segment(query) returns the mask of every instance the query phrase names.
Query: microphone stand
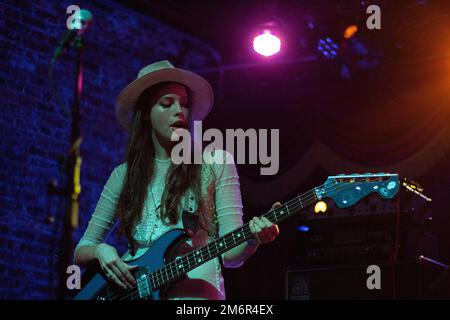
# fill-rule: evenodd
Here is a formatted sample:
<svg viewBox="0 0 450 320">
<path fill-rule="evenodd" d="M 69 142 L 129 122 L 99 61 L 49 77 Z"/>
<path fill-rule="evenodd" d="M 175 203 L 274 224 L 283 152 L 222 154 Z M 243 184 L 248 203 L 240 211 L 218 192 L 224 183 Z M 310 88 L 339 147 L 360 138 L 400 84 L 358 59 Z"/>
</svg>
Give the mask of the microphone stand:
<svg viewBox="0 0 450 320">
<path fill-rule="evenodd" d="M 67 203 L 63 223 L 63 233 L 61 241 L 61 249 L 59 257 L 59 281 L 58 298 L 62 300 L 69 298 L 69 291 L 66 283 L 68 275 L 67 270 L 68 266 L 74 264 L 73 259 L 73 250 L 74 246 L 73 235 L 74 231 L 78 226 L 78 220 L 79 206 L 78 199 L 81 191 L 80 176 L 81 164 L 82 160 L 81 156 L 80 147 L 82 140 L 80 133 L 80 104 L 83 85 L 83 57 L 84 45 L 83 40 L 79 35 L 74 39 L 73 46 L 77 51 L 76 66 L 76 73 L 74 98 L 74 102 L 72 110 L 71 133 L 71 146 L 65 162 L 66 163 L 67 185 L 64 193 L 67 198 Z"/>
</svg>

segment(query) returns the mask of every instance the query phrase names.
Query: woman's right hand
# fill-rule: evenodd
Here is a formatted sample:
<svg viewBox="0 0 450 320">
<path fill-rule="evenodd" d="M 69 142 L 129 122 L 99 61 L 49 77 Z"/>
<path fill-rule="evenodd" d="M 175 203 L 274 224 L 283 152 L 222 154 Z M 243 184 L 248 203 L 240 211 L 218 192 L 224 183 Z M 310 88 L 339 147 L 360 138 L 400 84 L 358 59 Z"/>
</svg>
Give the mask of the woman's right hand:
<svg viewBox="0 0 450 320">
<path fill-rule="evenodd" d="M 132 269 L 133 270 L 139 267 L 126 264 L 119 256 L 115 248 L 105 243 L 101 243 L 95 247 L 94 254 L 97 260 L 98 260 L 103 271 L 108 278 L 108 280 L 118 285 L 124 289 L 135 287 L 136 283 L 135 279 L 131 273 Z"/>
</svg>

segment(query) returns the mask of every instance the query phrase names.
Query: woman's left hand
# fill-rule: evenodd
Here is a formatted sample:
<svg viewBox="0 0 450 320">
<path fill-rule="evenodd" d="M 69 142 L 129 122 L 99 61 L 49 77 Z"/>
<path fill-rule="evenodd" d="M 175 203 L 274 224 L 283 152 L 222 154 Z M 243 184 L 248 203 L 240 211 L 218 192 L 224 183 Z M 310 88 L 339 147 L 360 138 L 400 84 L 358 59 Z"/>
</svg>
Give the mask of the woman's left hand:
<svg viewBox="0 0 450 320">
<path fill-rule="evenodd" d="M 250 229 L 255 236 L 256 240 L 261 244 L 268 243 L 274 241 L 279 234 L 279 229 L 277 225 L 270 222 L 267 218 L 263 217 L 254 217 L 250 220 L 249 225 Z M 271 207 L 274 208 L 281 206 L 281 202 L 277 202 Z"/>
</svg>

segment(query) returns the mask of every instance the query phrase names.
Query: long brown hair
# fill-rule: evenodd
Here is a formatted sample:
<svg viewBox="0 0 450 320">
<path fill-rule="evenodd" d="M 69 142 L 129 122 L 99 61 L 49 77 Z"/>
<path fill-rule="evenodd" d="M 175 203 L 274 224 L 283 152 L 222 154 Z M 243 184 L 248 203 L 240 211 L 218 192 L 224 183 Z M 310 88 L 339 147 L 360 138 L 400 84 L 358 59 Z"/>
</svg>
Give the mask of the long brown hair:
<svg viewBox="0 0 450 320">
<path fill-rule="evenodd" d="M 154 161 L 155 151 L 151 136 L 152 130 L 150 112 L 159 97 L 156 96 L 157 91 L 168 82 L 155 85 L 145 90 L 137 100 L 130 128 L 126 157 L 127 168 L 124 183 L 117 206 L 117 210 L 120 221 L 120 235 L 125 234 L 129 242 L 129 247 L 134 255 L 135 241 L 132 235 L 134 227 L 141 221 L 149 183 L 154 173 Z M 178 220 L 178 206 L 184 193 L 190 188 L 194 195 L 198 210 L 200 226 L 207 231 L 210 227 L 211 219 L 205 209 L 201 193 L 201 165 L 195 164 L 183 164 L 176 165 L 172 162 L 166 178 L 166 185 L 163 195 L 160 218 L 164 223 L 167 219 L 169 224 L 176 224 Z M 186 88 L 188 95 L 190 89 Z"/>
</svg>

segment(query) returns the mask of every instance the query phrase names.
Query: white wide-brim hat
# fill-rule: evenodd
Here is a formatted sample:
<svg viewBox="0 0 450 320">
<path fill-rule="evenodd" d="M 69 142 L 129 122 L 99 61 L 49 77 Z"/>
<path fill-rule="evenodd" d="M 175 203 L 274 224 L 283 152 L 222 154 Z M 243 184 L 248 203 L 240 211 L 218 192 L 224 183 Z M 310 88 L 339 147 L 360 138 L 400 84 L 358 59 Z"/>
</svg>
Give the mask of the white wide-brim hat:
<svg viewBox="0 0 450 320">
<path fill-rule="evenodd" d="M 184 85 L 190 89 L 190 114 L 191 122 L 203 120 L 209 113 L 213 105 L 214 97 L 212 88 L 208 81 L 199 75 L 193 72 L 175 67 L 167 60 L 163 60 L 148 65 L 139 71 L 137 79 L 126 86 L 117 97 L 115 107 L 116 115 L 120 123 L 124 128 L 129 129 L 130 124 L 134 109 L 139 96 L 148 88 L 162 82 L 176 82 Z"/>
</svg>

